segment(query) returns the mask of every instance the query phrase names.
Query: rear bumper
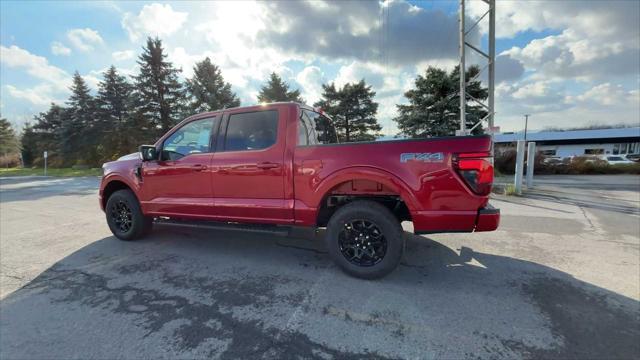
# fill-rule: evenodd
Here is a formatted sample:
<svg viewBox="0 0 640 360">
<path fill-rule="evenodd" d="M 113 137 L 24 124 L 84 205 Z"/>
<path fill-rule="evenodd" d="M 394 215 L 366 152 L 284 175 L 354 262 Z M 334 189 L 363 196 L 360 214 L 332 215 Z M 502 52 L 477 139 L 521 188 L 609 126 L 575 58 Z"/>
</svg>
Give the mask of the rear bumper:
<svg viewBox="0 0 640 360">
<path fill-rule="evenodd" d="M 500 218 L 500 210 L 490 205 L 479 210 L 475 211 L 418 211 L 411 213 L 414 227 L 414 233 L 418 234 L 437 233 L 472 232 L 477 231 L 492 231 L 498 229 Z"/>
<path fill-rule="evenodd" d="M 475 229 L 476 232 L 483 231 L 493 231 L 497 229 L 499 225 L 500 221 L 500 209 L 495 208 L 491 205 L 487 205 L 487 207 L 479 210 Z"/>
</svg>

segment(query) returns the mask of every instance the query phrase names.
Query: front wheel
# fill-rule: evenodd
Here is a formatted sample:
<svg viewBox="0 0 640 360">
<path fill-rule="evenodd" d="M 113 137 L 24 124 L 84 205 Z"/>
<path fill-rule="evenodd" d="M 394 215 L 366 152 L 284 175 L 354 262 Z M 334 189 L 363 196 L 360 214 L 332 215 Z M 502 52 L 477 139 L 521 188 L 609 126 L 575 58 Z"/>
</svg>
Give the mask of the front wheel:
<svg viewBox="0 0 640 360">
<path fill-rule="evenodd" d="M 111 231 L 117 238 L 127 241 L 138 239 L 143 237 L 150 232 L 152 225 L 152 219 L 144 216 L 137 199 L 131 190 L 117 190 L 108 198 L 105 210 L 107 222 Z"/>
<path fill-rule="evenodd" d="M 359 278 L 370 279 L 380 278 L 392 272 L 400 263 L 404 249 L 403 231 L 400 223 L 394 215 L 385 206 L 373 201 L 361 200 L 352 202 L 338 209 L 333 215 L 328 223 L 325 241 L 332 259 L 342 270 L 351 275 Z"/>
</svg>

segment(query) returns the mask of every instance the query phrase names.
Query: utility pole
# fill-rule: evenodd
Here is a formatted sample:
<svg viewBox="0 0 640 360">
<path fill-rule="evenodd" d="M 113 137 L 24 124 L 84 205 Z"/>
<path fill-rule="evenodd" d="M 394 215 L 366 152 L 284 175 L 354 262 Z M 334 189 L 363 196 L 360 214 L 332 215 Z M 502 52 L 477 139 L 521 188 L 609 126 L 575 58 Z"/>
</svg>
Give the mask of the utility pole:
<svg viewBox="0 0 640 360">
<path fill-rule="evenodd" d="M 516 158 L 515 170 L 514 183 L 515 191 L 517 195 L 522 195 L 522 182 L 524 170 L 524 163 L 525 141 L 518 139 L 516 149 L 517 149 Z"/>
<path fill-rule="evenodd" d="M 458 136 L 466 136 L 466 96 L 465 53 L 466 44 L 465 37 L 466 34 L 465 29 L 465 0 L 460 0 L 459 21 L 459 30 L 460 34 L 459 43 L 459 83 L 460 101 L 459 105 L 460 109 L 460 127 Z"/>
<path fill-rule="evenodd" d="M 495 0 L 481 0 L 489 5 L 489 9 L 481 16 L 467 30 L 465 24 L 465 0 L 459 0 L 459 30 L 460 34 L 459 45 L 459 55 L 460 87 L 459 91 L 460 97 L 460 107 L 459 111 L 460 121 L 460 129 L 456 131 L 456 135 L 463 136 L 468 134 L 487 119 L 489 132 L 492 133 L 494 128 L 494 116 L 495 112 L 494 108 L 495 78 Z M 487 54 L 482 50 L 466 41 L 466 37 L 478 24 L 486 15 L 489 15 L 489 50 Z M 486 104 L 466 93 L 466 86 L 477 79 L 485 68 L 488 68 L 488 100 Z M 466 78 L 465 51 L 467 46 L 479 54 L 487 59 L 487 65 L 474 77 L 468 80 Z M 487 110 L 488 114 L 469 129 L 466 128 L 466 101 L 467 97 L 474 101 Z"/>
<path fill-rule="evenodd" d="M 532 141 L 528 143 L 527 158 L 527 163 L 526 180 L 527 188 L 529 189 L 533 188 L 533 180 L 535 161 L 536 143 Z"/>
<path fill-rule="evenodd" d="M 527 131 L 528 123 L 528 119 L 530 115 L 531 114 L 526 114 L 524 115 L 525 119 L 525 123 L 524 136 L 524 140 L 526 143 L 527 137 Z"/>
<path fill-rule="evenodd" d="M 489 132 L 493 135 L 494 129 L 494 118 L 495 110 L 494 112 L 495 88 L 495 0 L 490 0 L 489 3 L 489 43 L 489 51 L 488 74 L 488 101 L 489 113 L 488 124 Z"/>
</svg>

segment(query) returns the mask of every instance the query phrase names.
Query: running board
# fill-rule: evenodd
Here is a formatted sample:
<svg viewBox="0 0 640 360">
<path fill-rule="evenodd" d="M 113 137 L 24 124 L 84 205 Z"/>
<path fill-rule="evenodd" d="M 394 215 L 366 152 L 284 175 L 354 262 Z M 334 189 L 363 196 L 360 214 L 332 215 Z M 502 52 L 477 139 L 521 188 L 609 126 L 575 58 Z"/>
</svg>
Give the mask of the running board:
<svg viewBox="0 0 640 360">
<path fill-rule="evenodd" d="M 286 226 L 255 224 L 227 223 L 222 222 L 206 221 L 180 220 L 164 218 L 154 218 L 154 225 L 163 225 L 196 228 L 217 230 L 249 232 L 269 234 L 281 236 L 288 236 L 290 233 L 290 227 Z"/>
</svg>

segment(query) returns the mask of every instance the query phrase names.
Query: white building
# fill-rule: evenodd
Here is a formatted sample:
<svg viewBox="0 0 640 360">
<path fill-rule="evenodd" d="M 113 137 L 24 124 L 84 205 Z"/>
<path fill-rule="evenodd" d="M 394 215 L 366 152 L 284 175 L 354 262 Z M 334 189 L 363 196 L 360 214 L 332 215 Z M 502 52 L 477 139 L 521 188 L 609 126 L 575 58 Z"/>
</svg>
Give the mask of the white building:
<svg viewBox="0 0 640 360">
<path fill-rule="evenodd" d="M 535 141 L 538 151 L 547 156 L 566 157 L 592 155 L 617 155 L 640 154 L 640 127 L 627 128 L 600 129 L 588 130 L 552 131 L 527 132 L 526 141 Z M 517 140 L 524 140 L 524 132 L 504 133 L 495 135 L 494 140 L 498 151 L 514 146 Z"/>
</svg>

